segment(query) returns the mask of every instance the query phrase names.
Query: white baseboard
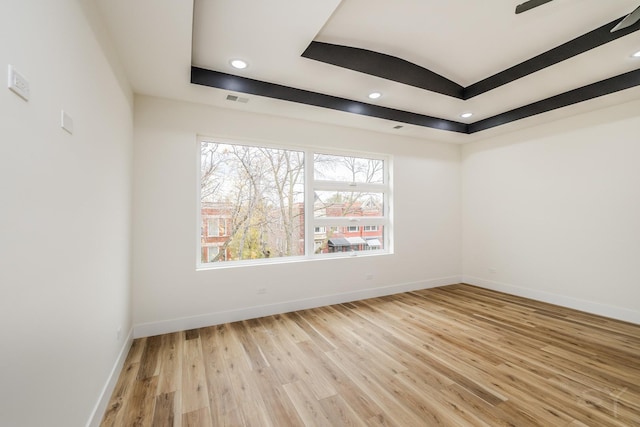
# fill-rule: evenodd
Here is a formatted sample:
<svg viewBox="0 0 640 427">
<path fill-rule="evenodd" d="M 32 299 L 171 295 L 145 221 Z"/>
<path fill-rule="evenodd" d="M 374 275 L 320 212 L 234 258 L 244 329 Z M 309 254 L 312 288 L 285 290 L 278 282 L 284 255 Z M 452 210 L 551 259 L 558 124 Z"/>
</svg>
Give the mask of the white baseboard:
<svg viewBox="0 0 640 427">
<path fill-rule="evenodd" d="M 210 313 L 201 315 L 148 323 L 139 324 L 134 326 L 134 338 L 145 337 L 232 322 L 256 318 L 300 310 L 389 295 L 453 284 L 460 283 L 462 276 L 451 276 L 447 277 L 367 289 L 351 292 L 329 295 L 306 299 L 289 301 L 266 305 L 250 307 L 234 310 Z"/>
<path fill-rule="evenodd" d="M 116 361 L 110 373 L 106 383 L 94 408 L 86 425 L 86 427 L 98 427 L 100 424 L 116 384 L 133 341 L 133 329 L 131 329 L 126 338 Z"/>
<path fill-rule="evenodd" d="M 640 311 L 636 311 L 628 309 L 580 299 L 538 290 L 511 285 L 469 276 L 462 276 L 462 282 L 464 283 L 517 296 L 528 298 L 585 312 L 636 324 L 640 324 Z"/>
</svg>

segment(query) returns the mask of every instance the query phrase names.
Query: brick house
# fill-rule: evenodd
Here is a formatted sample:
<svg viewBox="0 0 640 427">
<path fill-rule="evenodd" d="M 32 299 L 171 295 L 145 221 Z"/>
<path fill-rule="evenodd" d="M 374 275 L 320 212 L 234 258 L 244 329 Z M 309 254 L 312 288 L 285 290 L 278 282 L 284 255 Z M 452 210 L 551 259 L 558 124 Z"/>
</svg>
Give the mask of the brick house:
<svg viewBox="0 0 640 427">
<path fill-rule="evenodd" d="M 231 221 L 232 217 L 231 212 L 231 205 L 223 203 L 219 203 L 203 202 L 201 210 L 201 260 L 203 263 L 210 262 L 217 260 L 225 260 L 229 259 L 230 254 L 228 249 L 225 244 L 229 238 L 232 227 Z"/>
</svg>

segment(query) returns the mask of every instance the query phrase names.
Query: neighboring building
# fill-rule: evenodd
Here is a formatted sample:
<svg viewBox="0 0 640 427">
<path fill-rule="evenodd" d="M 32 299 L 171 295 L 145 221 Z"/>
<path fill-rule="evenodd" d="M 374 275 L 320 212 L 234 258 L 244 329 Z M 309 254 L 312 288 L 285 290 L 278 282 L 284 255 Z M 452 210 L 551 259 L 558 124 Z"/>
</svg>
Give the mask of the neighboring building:
<svg viewBox="0 0 640 427">
<path fill-rule="evenodd" d="M 357 251 L 381 249 L 384 240 L 383 227 L 376 225 L 352 225 L 333 227 L 315 227 L 314 231 L 315 253 L 323 253 Z M 372 200 L 363 202 L 347 203 L 333 203 L 326 205 L 319 201 L 315 202 L 324 217 L 347 217 L 351 218 L 366 217 L 379 217 L 383 215 L 382 206 Z"/>
<path fill-rule="evenodd" d="M 220 261 L 233 260 L 234 256 L 229 244 L 233 233 L 233 205 L 224 203 L 203 202 L 201 212 L 201 263 L 208 263 Z M 381 249 L 384 241 L 384 231 L 382 226 L 354 224 L 334 227 L 317 226 L 314 230 L 314 253 L 324 253 L 358 251 Z M 337 203 L 325 204 L 318 200 L 316 211 L 327 217 L 375 217 L 382 216 L 382 207 L 373 202 Z M 304 205 L 298 202 L 292 211 L 296 218 L 296 225 L 293 230 L 294 236 L 291 242 L 298 242 L 298 253 L 304 254 Z M 278 247 L 282 246 L 282 241 L 287 237 L 273 231 L 263 236 L 266 243 L 265 257 L 283 255 L 278 253 Z"/>
<path fill-rule="evenodd" d="M 231 206 L 228 204 L 203 202 L 201 212 L 202 223 L 201 224 L 201 262 L 206 263 L 220 260 L 221 261 L 229 259 L 230 254 L 227 246 L 232 227 L 231 221 L 232 217 L 231 212 Z"/>
</svg>

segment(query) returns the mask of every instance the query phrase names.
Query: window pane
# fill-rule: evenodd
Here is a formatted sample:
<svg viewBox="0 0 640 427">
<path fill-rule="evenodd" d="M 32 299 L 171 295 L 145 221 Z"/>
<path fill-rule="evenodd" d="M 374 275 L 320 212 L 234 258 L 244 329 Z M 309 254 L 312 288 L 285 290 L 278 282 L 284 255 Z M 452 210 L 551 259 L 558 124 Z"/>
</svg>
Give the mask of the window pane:
<svg viewBox="0 0 640 427">
<path fill-rule="evenodd" d="M 201 213 L 205 229 L 201 236 L 202 262 L 214 262 L 291 256 L 304 254 L 304 153 L 299 151 L 206 142 L 201 142 Z M 209 246 L 215 249 L 205 251 Z"/>
<path fill-rule="evenodd" d="M 314 179 L 319 180 L 348 182 L 384 184 L 384 161 L 377 159 L 370 159 L 358 157 L 336 156 L 316 153 L 314 156 Z"/>
<path fill-rule="evenodd" d="M 349 252 L 360 251 L 379 250 L 384 249 L 384 226 L 376 226 L 376 231 L 366 231 L 364 226 L 356 226 L 354 231 L 353 226 L 346 225 L 335 227 L 326 227 L 326 233 L 315 233 L 314 238 L 314 248 L 316 254 L 323 253 Z"/>
<path fill-rule="evenodd" d="M 384 216 L 383 193 L 359 192 L 329 191 L 315 191 L 314 214 L 314 218 L 333 217 L 361 217 Z"/>
<path fill-rule="evenodd" d="M 212 219 L 211 218 L 207 220 L 206 224 L 207 236 L 210 237 L 216 237 L 220 235 L 219 232 L 219 219 L 216 218 Z"/>
<path fill-rule="evenodd" d="M 208 248 L 207 246 L 208 252 L 208 262 L 212 262 L 218 258 L 220 254 L 219 247 L 209 246 Z"/>
</svg>

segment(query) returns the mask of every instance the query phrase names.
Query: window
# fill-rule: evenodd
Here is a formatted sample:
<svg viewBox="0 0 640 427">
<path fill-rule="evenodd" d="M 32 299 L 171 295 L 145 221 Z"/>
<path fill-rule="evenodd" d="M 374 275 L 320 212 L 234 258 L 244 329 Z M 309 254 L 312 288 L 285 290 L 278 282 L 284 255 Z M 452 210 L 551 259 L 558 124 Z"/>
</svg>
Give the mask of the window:
<svg viewBox="0 0 640 427">
<path fill-rule="evenodd" d="M 206 222 L 207 224 L 206 228 L 208 237 L 212 237 L 227 236 L 226 219 L 224 218 L 208 218 Z"/>
<path fill-rule="evenodd" d="M 225 260 L 225 252 L 221 251 L 219 246 L 201 246 L 201 263 L 208 263 L 215 262 L 219 260 Z"/>
<path fill-rule="evenodd" d="M 384 229 L 390 225 L 388 211 L 390 196 L 388 162 L 381 158 L 348 156 L 314 153 L 314 177 L 313 181 L 314 195 L 313 221 L 318 226 L 326 226 L 328 231 L 317 253 L 325 253 L 348 252 L 354 255 L 361 251 L 385 250 L 384 242 L 389 242 L 389 233 L 385 236 Z"/>
<path fill-rule="evenodd" d="M 207 246 L 208 254 L 208 262 L 214 262 L 219 255 L 220 253 L 219 247 L 213 246 L 209 246 L 208 248 Z"/>
<path fill-rule="evenodd" d="M 341 253 L 353 255 L 366 251 L 370 253 L 388 253 L 390 248 L 390 204 L 389 159 L 368 155 L 343 155 L 322 153 L 307 149 L 276 148 L 215 141 L 203 138 L 199 142 L 200 151 L 199 214 L 201 218 L 200 253 L 200 265 L 210 265 L 223 262 L 261 260 L 272 258 L 331 256 Z"/>
</svg>

